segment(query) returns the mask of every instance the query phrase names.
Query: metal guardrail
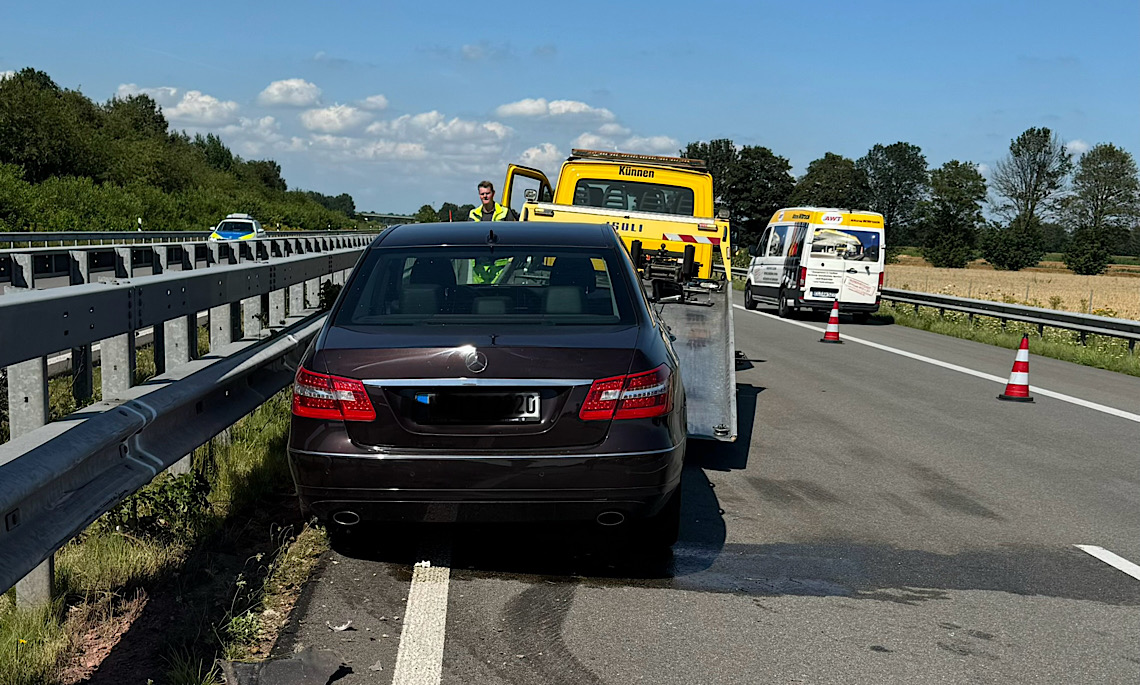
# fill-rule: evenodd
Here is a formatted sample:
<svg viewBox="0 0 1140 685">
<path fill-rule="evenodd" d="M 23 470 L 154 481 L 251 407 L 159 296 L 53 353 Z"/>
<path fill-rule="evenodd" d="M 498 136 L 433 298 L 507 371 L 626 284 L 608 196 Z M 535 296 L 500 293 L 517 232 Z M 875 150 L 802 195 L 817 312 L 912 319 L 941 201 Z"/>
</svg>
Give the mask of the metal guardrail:
<svg viewBox="0 0 1140 685">
<path fill-rule="evenodd" d="M 203 268 L 40 290 L 12 289 L 0 298 L 0 365 L 7 373 L 9 423 L 13 439 L 0 446 L 0 585 L 4 590 L 18 579 L 17 598 L 21 603 L 42 604 L 50 598 L 51 563 L 40 564 L 81 529 L 169 465 L 188 466 L 185 456 L 287 384 L 292 375 L 280 366 L 280 358 L 301 353 L 320 325 L 319 317 L 299 324 L 299 314 L 311 314 L 324 282 L 342 283 L 373 236 L 353 236 L 322 245 L 330 249 Z M 101 354 L 103 403 L 88 407 L 62 421 L 48 423 L 48 356 L 67 349 L 83 373 L 74 375 L 76 388 L 91 396 L 91 345 L 98 341 Z M 137 387 L 134 381 L 136 331 L 149 327 L 153 330 L 156 366 L 163 375 Z M 196 360 L 199 316 L 208 311 L 210 355 Z"/>
<path fill-rule="evenodd" d="M 1075 331 L 1080 334 L 1083 344 L 1087 335 L 1092 334 L 1126 339 L 1131 352 L 1135 349 L 1136 342 L 1140 340 L 1140 321 L 991 301 L 966 298 L 948 295 L 884 288 L 882 292 L 882 300 L 912 305 L 917 309 L 923 306 L 969 314 L 996 318 L 1002 321 L 1016 321 L 1037 325 L 1040 334 L 1045 326 Z M 731 269 L 733 277 L 743 278 L 747 277 L 748 269 L 735 267 Z"/>
<path fill-rule="evenodd" d="M 60 351 L 108 339 L 176 319 L 193 316 L 213 308 L 279 291 L 284 305 L 284 289 L 336 272 L 351 269 L 364 247 L 357 247 L 260 263 L 256 262 L 59 288 L 10 293 L 0 298 L 0 366 L 7 366 Z M 269 314 L 269 323 L 274 324 L 285 317 L 283 306 L 281 312 Z"/>
<path fill-rule="evenodd" d="M 42 243 L 46 246 L 52 243 L 78 245 L 79 243 L 116 244 L 163 242 L 176 242 L 205 241 L 212 231 L 141 231 L 126 230 L 122 231 L 10 232 L 0 232 L 0 244 L 7 244 L 11 247 L 18 243 Z M 267 231 L 267 237 L 320 236 L 351 234 L 355 232 L 287 231 Z"/>
<path fill-rule="evenodd" d="M 328 234 L 311 232 L 293 235 L 271 234 L 265 238 L 237 241 L 185 241 L 185 233 L 169 233 L 182 241 L 178 242 L 151 242 L 25 247 L 0 250 L 0 284 L 21 288 L 47 288 L 91 282 L 103 278 L 121 278 L 162 273 L 171 270 L 187 270 L 252 260 L 264 260 L 359 245 L 369 242 L 379 233 L 361 232 Z"/>
<path fill-rule="evenodd" d="M 166 469 L 290 384 L 299 358 L 319 330 L 325 315 L 316 313 L 287 328 L 272 339 L 257 343 L 235 343 L 240 350 L 230 356 L 195 362 L 169 376 L 157 379 L 173 382 L 136 387 L 136 394 L 120 404 L 102 403 L 88 407 L 67 420 L 52 423 L 0 446 L 0 510 L 5 520 L 0 529 L 0 591 L 6 591 L 105 513 Z"/>
</svg>

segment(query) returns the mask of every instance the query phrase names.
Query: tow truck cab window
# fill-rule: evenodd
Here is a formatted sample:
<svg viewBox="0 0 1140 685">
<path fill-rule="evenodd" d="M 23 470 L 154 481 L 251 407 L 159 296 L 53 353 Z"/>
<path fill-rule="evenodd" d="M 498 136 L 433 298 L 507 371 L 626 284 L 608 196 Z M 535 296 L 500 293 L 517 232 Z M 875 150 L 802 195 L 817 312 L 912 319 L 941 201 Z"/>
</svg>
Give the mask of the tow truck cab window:
<svg viewBox="0 0 1140 685">
<path fill-rule="evenodd" d="M 643 212 L 694 216 L 694 194 L 691 188 L 654 183 L 597 179 L 580 179 L 575 186 L 573 205 Z"/>
</svg>

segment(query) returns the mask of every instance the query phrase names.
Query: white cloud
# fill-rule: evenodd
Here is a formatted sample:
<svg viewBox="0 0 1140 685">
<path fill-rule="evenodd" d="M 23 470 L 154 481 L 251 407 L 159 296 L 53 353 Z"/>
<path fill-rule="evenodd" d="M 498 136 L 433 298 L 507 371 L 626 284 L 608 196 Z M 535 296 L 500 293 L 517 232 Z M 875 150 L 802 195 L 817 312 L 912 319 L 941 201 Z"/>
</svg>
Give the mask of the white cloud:
<svg viewBox="0 0 1140 685">
<path fill-rule="evenodd" d="M 1071 157 L 1079 157 L 1089 150 L 1092 146 L 1088 143 L 1079 139 L 1075 139 L 1065 144 L 1065 152 Z"/>
<path fill-rule="evenodd" d="M 308 107 L 319 103 L 322 90 L 314 84 L 298 78 L 274 81 L 259 94 L 258 103 L 264 106 L 285 106 Z"/>
<path fill-rule="evenodd" d="M 544 171 L 548 171 L 552 169 L 557 170 L 561 162 L 566 156 L 552 143 L 546 142 L 537 146 L 526 149 L 519 157 L 520 163 L 523 165 L 533 167 Z"/>
<path fill-rule="evenodd" d="M 381 94 L 377 94 L 368 97 L 360 102 L 360 107 L 368 110 L 379 111 L 387 109 L 389 103 L 386 97 Z"/>
<path fill-rule="evenodd" d="M 989 178 L 991 171 L 991 167 L 987 164 L 983 163 L 979 163 L 974 166 L 977 172 L 985 178 Z"/>
<path fill-rule="evenodd" d="M 121 98 L 125 98 L 134 95 L 144 94 L 149 96 L 159 105 L 165 107 L 171 107 L 179 103 L 178 97 L 179 89 L 172 87 L 141 88 L 136 84 L 130 83 L 128 84 L 120 84 L 116 91 L 116 97 Z"/>
<path fill-rule="evenodd" d="M 616 150 L 617 146 L 615 141 L 611 138 L 587 132 L 580 135 L 573 140 L 571 144 L 572 148 L 611 150 Z"/>
<path fill-rule="evenodd" d="M 404 115 L 393 120 L 375 122 L 366 129 L 367 133 L 382 137 L 391 137 L 403 139 L 426 139 L 444 141 L 471 142 L 477 141 L 488 142 L 497 142 L 505 139 L 512 133 L 512 129 L 496 121 L 479 122 L 454 118 L 448 120 L 441 112 L 433 111 L 411 115 Z"/>
<path fill-rule="evenodd" d="M 505 104 L 500 106 L 496 109 L 496 115 L 505 117 L 512 116 L 533 117 L 542 116 L 548 114 L 548 104 L 546 99 L 525 99 L 512 103 Z"/>
<path fill-rule="evenodd" d="M 185 93 L 177 105 L 164 111 L 168 118 L 175 121 L 196 126 L 209 127 L 219 126 L 230 123 L 236 120 L 239 106 L 235 101 L 222 101 L 196 90 L 190 90 Z"/>
<path fill-rule="evenodd" d="M 549 108 L 551 116 L 575 115 L 586 115 L 599 118 L 605 120 L 610 120 L 614 119 L 613 113 L 607 109 L 592 107 L 584 102 L 568 100 L 556 100 L 550 102 Z"/>
<path fill-rule="evenodd" d="M 609 121 L 615 118 L 609 109 L 593 107 L 584 102 L 569 100 L 559 100 L 547 101 L 544 97 L 536 99 L 525 99 L 499 106 L 496 110 L 497 116 L 541 117 L 548 116 L 552 117 L 575 116 L 586 118 L 594 118 Z"/>
<path fill-rule="evenodd" d="M 607 136 L 622 136 L 627 135 L 631 132 L 628 128 L 616 123 L 607 123 L 600 126 L 597 130 L 599 134 Z"/>
<path fill-rule="evenodd" d="M 648 137 L 633 136 L 624 141 L 620 147 L 624 151 L 647 154 L 677 154 L 680 145 L 677 140 L 667 136 L 660 135 Z"/>
<path fill-rule="evenodd" d="M 223 127 L 219 132 L 231 147 L 240 154 L 248 156 L 258 156 L 272 150 L 279 150 L 286 151 L 291 150 L 290 143 L 285 142 L 285 138 L 280 132 L 280 125 L 273 116 L 265 116 L 258 118 L 251 118 L 241 117 L 237 123 Z"/>
<path fill-rule="evenodd" d="M 679 142 L 671 137 L 662 135 L 645 137 L 636 135 L 623 138 L 618 138 L 585 131 L 572 141 L 572 147 L 577 148 L 603 150 L 613 150 L 625 152 L 648 154 L 664 154 L 675 155 L 679 147 Z M 629 129 L 622 129 L 627 133 Z"/>
<path fill-rule="evenodd" d="M 0 71 L 0 82 L 8 78 L 15 76 L 16 72 L 11 70 L 6 70 L 4 71 Z"/>
<path fill-rule="evenodd" d="M 370 113 L 349 105 L 334 105 L 327 108 L 307 110 L 300 115 L 301 122 L 306 129 L 326 133 L 338 133 L 358 128 L 373 118 Z"/>
</svg>

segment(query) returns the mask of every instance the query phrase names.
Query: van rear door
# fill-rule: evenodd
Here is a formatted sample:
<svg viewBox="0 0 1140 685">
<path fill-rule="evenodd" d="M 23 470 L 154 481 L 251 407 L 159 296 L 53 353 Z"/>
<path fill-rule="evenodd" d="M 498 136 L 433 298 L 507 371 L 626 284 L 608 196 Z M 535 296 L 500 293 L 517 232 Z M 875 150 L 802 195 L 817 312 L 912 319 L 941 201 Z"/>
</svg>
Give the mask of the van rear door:
<svg viewBox="0 0 1140 685">
<path fill-rule="evenodd" d="M 842 215 L 837 213 L 823 216 L 825 224 L 812 226 L 810 252 L 805 258 L 808 266 L 804 294 L 806 301 L 827 302 L 837 299 L 842 303 L 874 305 L 878 297 L 879 275 L 883 270 L 882 230 L 877 228 L 854 228 L 841 225 Z"/>
</svg>

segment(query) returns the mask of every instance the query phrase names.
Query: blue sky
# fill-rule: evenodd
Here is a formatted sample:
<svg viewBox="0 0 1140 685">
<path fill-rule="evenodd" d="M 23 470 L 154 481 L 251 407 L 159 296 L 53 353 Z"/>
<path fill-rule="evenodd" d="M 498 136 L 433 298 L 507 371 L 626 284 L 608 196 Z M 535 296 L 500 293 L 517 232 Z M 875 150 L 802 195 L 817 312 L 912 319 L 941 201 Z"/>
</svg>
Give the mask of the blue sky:
<svg viewBox="0 0 1140 685">
<path fill-rule="evenodd" d="M 688 141 L 729 137 L 738 144 L 764 145 L 790 160 L 796 175 L 829 150 L 856 159 L 876 143 L 910 142 L 921 147 L 932 167 L 954 158 L 992 167 L 1017 135 L 1030 126 L 1048 126 L 1076 151 L 1107 141 L 1140 155 L 1140 4 L 1136 0 L 947 2 L 620 2 L 526 3 L 234 1 L 81 3 L 48 1 L 9 3 L 0 12 L 0 72 L 31 66 L 98 101 L 136 91 L 154 95 L 175 128 L 219 134 L 238 155 L 278 160 L 291 187 L 353 195 L 360 210 L 412 213 L 422 204 L 476 202 L 475 184 L 484 177 L 501 183 L 507 162 L 526 162 L 553 174 L 573 146 L 673 154 Z"/>
</svg>

